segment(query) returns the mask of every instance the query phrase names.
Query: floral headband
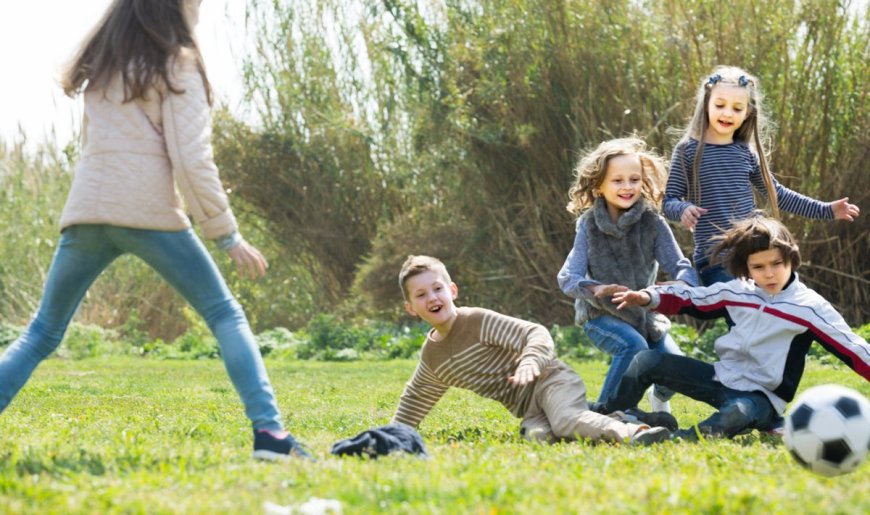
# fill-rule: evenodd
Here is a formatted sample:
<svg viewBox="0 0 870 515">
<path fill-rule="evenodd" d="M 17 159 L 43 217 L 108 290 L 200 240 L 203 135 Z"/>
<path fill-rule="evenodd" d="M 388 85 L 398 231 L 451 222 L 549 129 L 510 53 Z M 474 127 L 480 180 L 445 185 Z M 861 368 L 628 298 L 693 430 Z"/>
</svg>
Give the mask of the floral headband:
<svg viewBox="0 0 870 515">
<path fill-rule="evenodd" d="M 711 88 L 721 81 L 723 80 L 721 74 L 712 74 L 708 79 L 705 85 L 706 87 Z M 749 85 L 754 85 L 754 82 L 749 78 L 742 74 L 737 80 L 738 86 L 745 87 Z"/>
</svg>

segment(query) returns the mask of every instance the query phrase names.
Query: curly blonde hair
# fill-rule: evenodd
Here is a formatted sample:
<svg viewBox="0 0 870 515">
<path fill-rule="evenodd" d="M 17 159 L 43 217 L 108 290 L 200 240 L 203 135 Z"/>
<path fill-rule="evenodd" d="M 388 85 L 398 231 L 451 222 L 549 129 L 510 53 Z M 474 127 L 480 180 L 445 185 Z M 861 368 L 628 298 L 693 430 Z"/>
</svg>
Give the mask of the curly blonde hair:
<svg viewBox="0 0 870 515">
<path fill-rule="evenodd" d="M 644 141 L 635 136 L 604 141 L 596 148 L 582 157 L 573 171 L 576 179 L 569 191 L 570 200 L 566 207 L 569 212 L 578 215 L 593 205 L 597 190 L 605 179 L 609 162 L 614 157 L 625 155 L 636 155 L 640 161 L 642 172 L 642 196 L 657 207 L 661 205 L 667 173 L 664 159 L 652 151 L 647 149 Z"/>
</svg>

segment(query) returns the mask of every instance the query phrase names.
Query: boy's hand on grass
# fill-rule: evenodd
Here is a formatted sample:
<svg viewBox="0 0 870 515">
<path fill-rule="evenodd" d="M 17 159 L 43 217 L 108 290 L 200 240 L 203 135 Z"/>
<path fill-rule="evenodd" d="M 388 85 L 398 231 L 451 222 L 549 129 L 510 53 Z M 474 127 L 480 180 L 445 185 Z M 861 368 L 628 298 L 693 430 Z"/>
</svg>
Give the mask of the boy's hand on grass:
<svg viewBox="0 0 870 515">
<path fill-rule="evenodd" d="M 637 306 L 647 306 L 651 301 L 649 294 L 643 291 L 627 291 L 625 292 L 620 292 L 614 295 L 612 301 L 613 303 L 618 304 L 617 309 L 620 310 L 626 307 Z"/>
<path fill-rule="evenodd" d="M 618 292 L 622 292 L 630 290 L 625 286 L 617 284 L 601 284 L 590 287 L 590 289 L 593 294 L 596 298 L 602 298 L 613 295 Z"/>
<path fill-rule="evenodd" d="M 519 365 L 515 371 L 513 376 L 509 377 L 508 381 L 516 386 L 523 386 L 528 384 L 535 380 L 540 374 L 540 368 L 538 364 L 532 360 L 528 362 L 524 362 Z"/>
</svg>

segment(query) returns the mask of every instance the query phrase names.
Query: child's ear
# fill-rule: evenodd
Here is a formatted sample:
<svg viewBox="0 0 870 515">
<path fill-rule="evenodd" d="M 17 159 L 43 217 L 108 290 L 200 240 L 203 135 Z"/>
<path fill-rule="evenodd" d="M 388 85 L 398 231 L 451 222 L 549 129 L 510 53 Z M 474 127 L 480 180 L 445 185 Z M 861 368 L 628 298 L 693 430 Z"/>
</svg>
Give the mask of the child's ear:
<svg viewBox="0 0 870 515">
<path fill-rule="evenodd" d="M 407 301 L 406 300 L 403 305 L 405 309 L 408 314 L 414 317 L 417 317 L 418 315 L 413 309 L 411 303 Z"/>
<path fill-rule="evenodd" d="M 455 283 L 451 282 L 450 287 L 452 299 L 455 300 L 458 298 L 458 287 Z"/>
</svg>

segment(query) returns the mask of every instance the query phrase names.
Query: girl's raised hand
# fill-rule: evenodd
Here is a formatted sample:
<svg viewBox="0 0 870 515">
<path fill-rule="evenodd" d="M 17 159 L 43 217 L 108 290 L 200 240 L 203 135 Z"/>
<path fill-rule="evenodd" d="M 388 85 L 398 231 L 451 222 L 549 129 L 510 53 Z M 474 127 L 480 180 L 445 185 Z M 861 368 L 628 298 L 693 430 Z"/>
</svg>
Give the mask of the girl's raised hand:
<svg viewBox="0 0 870 515">
<path fill-rule="evenodd" d="M 630 290 L 625 286 L 617 284 L 602 284 L 593 286 L 591 289 L 593 295 L 597 298 L 601 298 L 613 295 L 618 292 L 622 292 Z"/>
<path fill-rule="evenodd" d="M 227 250 L 229 255 L 235 263 L 240 276 L 255 279 L 264 276 L 269 264 L 259 250 L 243 240 L 233 247 Z"/>
<path fill-rule="evenodd" d="M 693 205 L 689 205 L 683 212 L 681 216 L 681 223 L 687 230 L 693 231 L 700 217 L 709 210 Z"/>
<path fill-rule="evenodd" d="M 851 204 L 848 201 L 848 197 L 831 202 L 832 211 L 835 219 L 842 220 L 846 220 L 851 222 L 860 214 L 860 210 L 857 205 Z"/>
<path fill-rule="evenodd" d="M 618 304 L 617 309 L 620 310 L 626 307 L 637 306 L 647 306 L 651 301 L 649 294 L 643 291 L 633 291 L 629 290 L 629 291 L 620 292 L 613 295 L 612 302 Z"/>
</svg>

